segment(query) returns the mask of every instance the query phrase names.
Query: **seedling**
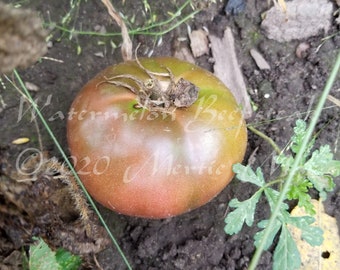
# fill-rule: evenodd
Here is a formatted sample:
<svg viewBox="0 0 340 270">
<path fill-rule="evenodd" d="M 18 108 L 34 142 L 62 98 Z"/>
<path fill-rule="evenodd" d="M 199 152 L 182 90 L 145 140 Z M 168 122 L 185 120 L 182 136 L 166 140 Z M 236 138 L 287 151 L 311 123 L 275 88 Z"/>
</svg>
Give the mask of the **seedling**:
<svg viewBox="0 0 340 270">
<path fill-rule="evenodd" d="M 340 161 L 334 160 L 329 146 L 325 145 L 311 153 L 311 150 L 314 144 L 313 138 L 304 152 L 301 160 L 286 194 L 286 201 L 294 200 L 298 200 L 298 206 L 303 207 L 308 215 L 297 217 L 292 217 L 289 212 L 287 203 L 282 203 L 279 212 L 264 244 L 264 250 L 272 246 L 275 237 L 279 234 L 279 238 L 273 256 L 273 269 L 299 269 L 301 262 L 299 252 L 291 234 L 288 224 L 299 228 L 302 232 L 302 238 L 313 246 L 321 245 L 323 241 L 322 232 L 321 228 L 310 225 L 316 220 L 313 216 L 315 213 L 314 207 L 311 201 L 311 197 L 308 192 L 312 188 L 317 190 L 321 199 L 325 199 L 328 192 L 333 190 L 334 186 L 333 178 L 340 175 Z M 237 177 L 240 181 L 250 183 L 256 185 L 259 189 L 248 199 L 241 202 L 235 198 L 230 201 L 229 206 L 235 209 L 226 216 L 225 223 L 226 223 L 225 230 L 226 234 L 237 234 L 242 228 L 244 223 L 249 226 L 253 225 L 256 206 L 262 194 L 268 202 L 270 207 L 270 211 L 273 212 L 278 200 L 283 185 L 293 165 L 296 155 L 300 150 L 302 142 L 306 134 L 306 123 L 301 120 L 297 120 L 291 145 L 288 149 L 277 156 L 275 160 L 276 164 L 280 166 L 281 170 L 281 174 L 275 179 L 266 181 L 260 167 L 255 171 L 248 166 L 244 166 L 240 164 L 234 165 L 233 169 Z M 264 230 L 261 230 L 254 235 L 256 248 L 264 238 Z M 268 220 L 262 220 L 256 225 L 261 229 L 267 228 Z"/>
</svg>

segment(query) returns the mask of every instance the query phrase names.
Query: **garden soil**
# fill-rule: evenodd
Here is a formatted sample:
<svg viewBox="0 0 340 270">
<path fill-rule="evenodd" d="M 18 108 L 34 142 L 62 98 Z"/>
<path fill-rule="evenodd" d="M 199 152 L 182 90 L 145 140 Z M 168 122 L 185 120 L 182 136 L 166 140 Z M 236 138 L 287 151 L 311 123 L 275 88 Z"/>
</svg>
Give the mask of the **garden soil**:
<svg viewBox="0 0 340 270">
<path fill-rule="evenodd" d="M 1 163 L 0 208 L 0 269 L 22 269 L 22 255 L 27 252 L 33 236 L 43 238 L 52 249 L 63 247 L 84 257 L 83 269 L 128 269 L 117 249 L 108 239 L 95 214 L 91 213 L 87 225 L 79 219 L 79 211 L 73 207 L 71 192 L 66 184 L 56 179 L 66 169 L 56 161 L 62 161 L 62 156 L 40 121 L 30 112 L 30 108 L 15 88 L 7 79 L 14 80 L 14 76 L 9 72 L 6 79 L 3 75 L 0 90 L 0 159 Z M 221 39 L 227 26 L 231 28 L 235 41 L 236 53 L 252 104 L 255 111 L 247 121 L 269 136 L 283 149 L 289 142 L 296 120 L 300 118 L 309 120 L 328 77 L 340 46 L 339 27 L 334 16 L 330 32 L 303 39 L 281 43 L 267 38 L 260 26 L 263 14 L 273 3 L 251 0 L 239 14 L 225 14 L 225 2 L 197 1 L 203 10 L 165 35 L 151 35 L 150 32 L 167 29 L 193 10 L 188 6 L 181 15 L 169 24 L 150 30 L 148 34 L 131 35 L 135 49 L 140 42 L 139 57 L 174 55 L 179 45 L 190 51 L 188 30 L 205 29 Z M 233 197 L 242 200 L 249 198 L 255 190 L 254 186 L 244 184 L 235 179 L 219 195 L 206 205 L 181 216 L 158 220 L 152 220 L 121 215 L 108 210 L 98 205 L 100 211 L 133 269 L 215 269 L 247 269 L 255 249 L 253 238 L 259 228 L 244 226 L 239 234 L 230 236 L 224 233 L 224 219 L 231 210 L 227 204 Z M 105 67 L 122 62 L 119 46 L 122 38 L 118 35 L 109 37 L 66 32 L 73 29 L 101 33 L 120 32 L 100 1 L 79 1 L 81 5 L 70 13 L 70 20 L 63 25 L 66 31 L 56 28 L 71 9 L 70 3 L 77 5 L 78 1 L 46 1 L 29 0 L 25 1 L 8 1 L 36 11 L 43 20 L 50 35 L 46 57 L 25 69 L 17 70 L 39 106 L 48 124 L 65 152 L 69 154 L 66 139 L 66 127 L 67 113 L 74 98 L 83 85 Z M 130 20 L 128 26 L 131 30 L 151 23 L 152 13 L 158 21 L 163 21 L 174 13 L 183 1 L 151 1 L 112 1 L 116 8 Z M 339 107 L 328 100 L 316 128 L 317 146 L 329 144 L 336 158 L 340 159 L 340 135 Z M 249 141 L 244 163 L 256 168 L 261 166 L 267 179 L 277 176 L 273 148 L 265 141 L 249 131 Z M 16 164 L 24 161 L 29 153 L 50 161 L 33 165 L 34 181 L 25 181 L 16 170 Z M 340 223 L 340 182 L 337 178 L 335 188 L 324 203 L 327 213 Z M 271 269 L 275 240 L 273 246 L 263 253 L 257 269 Z M 249 53 L 250 49 L 257 49 L 271 68 L 260 70 Z M 210 52 L 195 59 L 196 64 L 213 72 L 213 58 Z M 269 217 L 269 209 L 265 201 L 259 201 L 254 224 Z M 331 92 L 334 97 L 340 99 L 340 81 L 337 80 Z M 12 144 L 13 140 L 26 137 L 30 139 L 27 144 Z M 296 53 L 298 46 L 303 43 L 303 50 Z M 149 3 L 150 7 L 146 12 L 144 2 Z M 42 153 L 38 142 L 40 137 L 42 142 Z M 339 7 L 332 1 L 335 10 Z"/>
</svg>

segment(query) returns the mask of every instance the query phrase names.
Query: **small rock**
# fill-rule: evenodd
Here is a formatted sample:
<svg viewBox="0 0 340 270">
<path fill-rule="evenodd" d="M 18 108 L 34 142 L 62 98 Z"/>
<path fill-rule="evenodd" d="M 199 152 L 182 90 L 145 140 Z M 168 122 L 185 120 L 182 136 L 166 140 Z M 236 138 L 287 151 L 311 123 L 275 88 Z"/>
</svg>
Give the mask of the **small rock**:
<svg viewBox="0 0 340 270">
<path fill-rule="evenodd" d="M 261 82 L 259 86 L 259 91 L 263 97 L 267 99 L 269 98 L 271 93 L 273 92 L 273 88 L 271 82 L 266 80 L 265 80 Z"/>
<path fill-rule="evenodd" d="M 243 0 L 229 0 L 225 8 L 225 11 L 227 15 L 231 14 L 232 15 L 237 15 L 241 13 L 245 10 L 246 6 L 246 2 Z"/>
<path fill-rule="evenodd" d="M 251 48 L 250 53 L 256 64 L 261 70 L 270 69 L 270 65 L 268 63 L 264 58 L 257 50 Z"/>
<path fill-rule="evenodd" d="M 47 48 L 49 49 L 53 47 L 53 42 L 51 40 L 47 42 Z"/>
<path fill-rule="evenodd" d="M 310 46 L 307 42 L 303 42 L 299 44 L 296 49 L 296 56 L 301 59 L 301 58 L 305 58 L 307 56 L 308 52 L 309 48 L 310 50 Z"/>
<path fill-rule="evenodd" d="M 26 82 L 24 83 L 26 88 L 27 88 L 27 90 L 35 92 L 39 91 L 39 87 L 33 83 L 29 82 Z"/>
<path fill-rule="evenodd" d="M 207 34 L 205 30 L 199 29 L 201 30 L 197 30 L 193 31 L 189 34 L 190 42 L 191 49 L 194 56 L 196 58 L 209 53 L 209 44 Z"/>
<path fill-rule="evenodd" d="M 262 22 L 261 26 L 265 31 L 268 38 L 276 40 L 280 42 L 288 42 L 295 39 L 298 40 L 305 39 L 319 34 L 320 30 L 322 30 L 326 33 L 328 32 L 331 26 L 333 7 L 332 3 L 327 0 L 296 0 L 294 1 L 286 2 L 286 12 L 275 6 L 266 12 L 265 18 Z"/>
<path fill-rule="evenodd" d="M 230 258 L 234 259 L 235 260 L 239 259 L 241 256 L 241 250 L 237 247 L 233 249 L 232 249 L 229 254 Z"/>
<path fill-rule="evenodd" d="M 94 54 L 94 55 L 100 58 L 104 58 L 104 53 L 102 52 L 97 52 L 95 53 Z"/>
<path fill-rule="evenodd" d="M 95 31 L 101 33 L 102 34 L 106 34 L 107 32 L 106 27 L 102 25 L 95 25 L 94 28 Z"/>
<path fill-rule="evenodd" d="M 143 231 L 143 227 L 142 226 L 138 226 L 132 230 L 130 234 L 131 237 L 134 242 L 136 242 L 140 236 Z"/>
</svg>

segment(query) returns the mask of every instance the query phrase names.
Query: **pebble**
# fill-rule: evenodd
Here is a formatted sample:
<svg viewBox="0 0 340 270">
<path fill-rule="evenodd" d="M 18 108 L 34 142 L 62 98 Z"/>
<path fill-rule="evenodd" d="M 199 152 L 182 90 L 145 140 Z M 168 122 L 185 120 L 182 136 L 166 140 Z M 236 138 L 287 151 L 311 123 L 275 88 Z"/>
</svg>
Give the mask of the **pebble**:
<svg viewBox="0 0 340 270">
<path fill-rule="evenodd" d="M 39 91 L 39 87 L 35 84 L 27 81 L 24 83 L 26 88 L 27 88 L 27 90 L 35 92 Z"/>
<path fill-rule="evenodd" d="M 207 32 L 201 29 L 199 30 L 195 30 L 193 31 L 189 34 L 190 42 L 191 49 L 194 57 L 199 57 L 205 54 L 209 54 L 209 43 L 207 35 Z"/>
<path fill-rule="evenodd" d="M 270 69 L 270 65 L 268 63 L 260 53 L 256 50 L 251 48 L 250 53 L 256 64 L 261 70 Z"/>
<path fill-rule="evenodd" d="M 299 44 L 296 49 L 296 56 L 301 59 L 306 57 L 308 54 L 308 50 L 310 49 L 310 45 L 306 42 L 303 42 Z"/>
<path fill-rule="evenodd" d="M 227 15 L 231 14 L 232 15 L 238 15 L 244 11 L 246 7 L 246 2 L 243 0 L 229 0 L 225 8 L 225 11 Z"/>
<path fill-rule="evenodd" d="M 100 33 L 102 34 L 106 34 L 107 32 L 106 27 L 103 25 L 95 25 L 94 28 L 95 31 Z"/>
<path fill-rule="evenodd" d="M 262 22 L 261 26 L 268 38 L 276 40 L 279 42 L 288 42 L 292 40 L 300 40 L 309 38 L 309 37 L 318 35 L 322 29 L 326 35 L 330 28 L 333 17 L 333 4 L 327 0 L 295 0 L 286 2 L 287 11 L 285 12 L 275 6 L 266 12 L 265 18 Z"/>
<path fill-rule="evenodd" d="M 98 52 L 94 53 L 95 56 L 100 58 L 104 58 L 104 53 L 100 51 L 101 52 Z"/>
</svg>

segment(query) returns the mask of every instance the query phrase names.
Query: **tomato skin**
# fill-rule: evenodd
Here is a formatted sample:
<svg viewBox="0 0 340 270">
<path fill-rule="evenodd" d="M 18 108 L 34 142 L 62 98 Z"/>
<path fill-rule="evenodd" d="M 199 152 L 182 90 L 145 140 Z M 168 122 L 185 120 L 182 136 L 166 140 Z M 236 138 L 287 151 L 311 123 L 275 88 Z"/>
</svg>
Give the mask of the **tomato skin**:
<svg viewBox="0 0 340 270">
<path fill-rule="evenodd" d="M 246 149 L 247 137 L 246 126 L 239 108 L 229 90 L 211 73 L 196 66 L 173 58 L 162 58 L 139 59 L 143 66 L 154 72 L 166 72 L 165 66 L 173 73 L 175 79 L 184 78 L 200 88 L 198 99 L 193 105 L 187 108 L 178 108 L 171 114 L 158 111 L 151 111 L 137 107 L 136 95 L 126 87 L 118 86 L 108 82 L 114 76 L 122 74 L 130 74 L 142 80 L 150 79 L 134 60 L 106 68 L 84 86 L 71 105 L 67 126 L 67 137 L 76 170 L 89 193 L 101 204 L 122 214 L 151 218 L 164 218 L 184 213 L 205 204 L 220 192 L 233 178 L 232 165 L 242 161 Z M 131 80 L 123 80 L 136 88 L 138 86 Z M 165 77 L 159 77 L 165 81 L 170 79 Z"/>
</svg>

